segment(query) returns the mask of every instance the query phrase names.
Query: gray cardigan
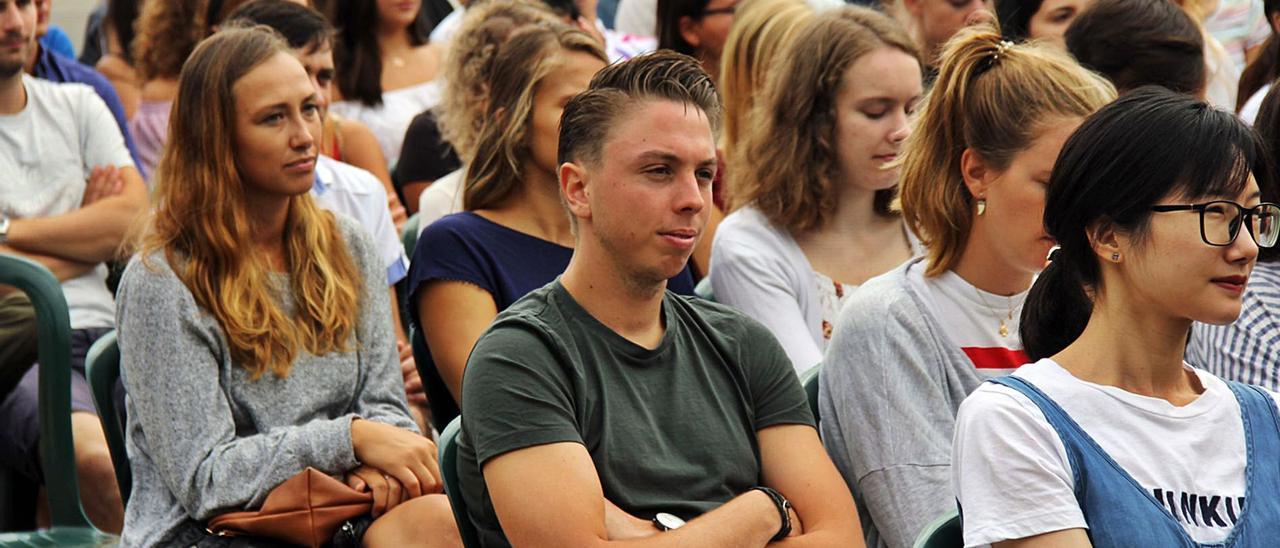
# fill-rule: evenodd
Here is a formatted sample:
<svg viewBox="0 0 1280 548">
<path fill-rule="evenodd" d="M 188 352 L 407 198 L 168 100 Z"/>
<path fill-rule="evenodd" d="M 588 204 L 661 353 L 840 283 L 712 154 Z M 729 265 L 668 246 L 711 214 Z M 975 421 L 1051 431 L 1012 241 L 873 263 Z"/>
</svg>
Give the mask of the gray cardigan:
<svg viewBox="0 0 1280 548">
<path fill-rule="evenodd" d="M 352 352 L 315 356 L 301 350 L 286 378 L 279 379 L 269 372 L 253 382 L 241 364 L 231 362 L 227 342 L 216 320 L 199 305 L 160 254 L 150 257 L 151 269 L 136 256 L 124 274 L 118 294 L 117 320 L 128 415 L 126 443 L 133 473 L 132 495 L 126 511 L 122 546 L 166 545 L 203 529 L 206 520 L 225 512 L 259 507 L 270 490 L 309 465 L 334 476 L 359 466 L 351 444 L 350 423 L 355 416 L 417 431 L 408 413 L 391 321 L 384 266 L 369 236 L 355 222 L 338 215 L 339 227 L 363 278 L 357 333 Z M 294 309 L 286 274 L 272 278 L 286 310 Z"/>
<path fill-rule="evenodd" d="M 919 257 L 860 286 L 843 307 L 825 356 L 819 391 L 820 427 L 824 444 L 854 494 L 869 547 L 910 547 L 924 527 L 956 505 L 950 482 L 951 449 L 956 413 L 963 399 L 983 381 L 964 352 L 946 337 L 920 286 L 908 277 L 908 270 L 925 268 L 926 262 Z"/>
</svg>

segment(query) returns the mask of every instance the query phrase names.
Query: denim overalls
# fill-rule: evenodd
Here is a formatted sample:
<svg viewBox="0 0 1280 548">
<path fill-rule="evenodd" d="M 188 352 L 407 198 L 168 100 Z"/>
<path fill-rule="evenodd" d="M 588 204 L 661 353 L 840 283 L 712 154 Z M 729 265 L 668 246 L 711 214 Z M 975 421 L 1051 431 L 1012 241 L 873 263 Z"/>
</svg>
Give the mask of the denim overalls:
<svg viewBox="0 0 1280 548">
<path fill-rule="evenodd" d="M 1246 508 L 1238 511 L 1238 519 L 1229 536 L 1222 543 L 1200 544 L 1191 539 L 1182 526 L 1154 497 L 1152 493 L 1141 486 L 1108 455 L 1066 412 L 1035 386 L 1018 377 L 1006 376 L 989 381 L 1014 389 L 1027 397 L 1039 407 L 1064 444 L 1074 479 L 1074 492 L 1088 527 L 1087 532 L 1095 548 L 1223 546 L 1245 548 L 1280 547 L 1280 420 L 1275 399 L 1257 387 L 1226 381 L 1241 407 L 1246 446 L 1245 491 Z"/>
</svg>

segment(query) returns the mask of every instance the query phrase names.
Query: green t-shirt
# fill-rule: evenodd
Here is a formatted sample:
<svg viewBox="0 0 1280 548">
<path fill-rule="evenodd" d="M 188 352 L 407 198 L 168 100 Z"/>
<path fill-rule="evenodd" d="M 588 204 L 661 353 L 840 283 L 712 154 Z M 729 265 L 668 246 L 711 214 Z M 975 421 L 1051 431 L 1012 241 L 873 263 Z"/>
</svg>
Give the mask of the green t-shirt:
<svg viewBox="0 0 1280 548">
<path fill-rule="evenodd" d="M 599 322 L 578 304 L 557 280 L 529 294 L 501 313 L 474 348 L 463 381 L 463 428 L 459 440 L 459 475 L 468 509 L 485 546 L 509 546 L 501 531 L 481 473 L 481 465 L 496 456 L 522 448 L 558 442 L 582 443 L 591 454 L 606 497 L 623 509 L 643 519 L 665 511 L 689 520 L 760 484 L 760 462 L 756 431 L 778 424 L 814 424 L 804 392 L 783 349 L 764 326 L 727 307 L 696 298 L 666 293 L 661 307 L 666 329 L 658 348 L 650 350 L 634 344 Z"/>
</svg>

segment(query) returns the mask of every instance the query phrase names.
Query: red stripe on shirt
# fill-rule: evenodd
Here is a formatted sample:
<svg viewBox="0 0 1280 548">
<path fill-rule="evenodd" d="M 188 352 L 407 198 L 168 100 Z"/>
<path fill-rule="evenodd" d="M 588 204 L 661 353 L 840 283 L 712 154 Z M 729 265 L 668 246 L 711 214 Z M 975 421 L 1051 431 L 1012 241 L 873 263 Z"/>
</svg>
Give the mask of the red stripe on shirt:
<svg viewBox="0 0 1280 548">
<path fill-rule="evenodd" d="M 1023 350 L 1014 350 L 998 347 L 989 348 L 973 347 L 962 347 L 963 351 L 974 364 L 976 369 L 1014 369 L 1031 362 Z"/>
</svg>

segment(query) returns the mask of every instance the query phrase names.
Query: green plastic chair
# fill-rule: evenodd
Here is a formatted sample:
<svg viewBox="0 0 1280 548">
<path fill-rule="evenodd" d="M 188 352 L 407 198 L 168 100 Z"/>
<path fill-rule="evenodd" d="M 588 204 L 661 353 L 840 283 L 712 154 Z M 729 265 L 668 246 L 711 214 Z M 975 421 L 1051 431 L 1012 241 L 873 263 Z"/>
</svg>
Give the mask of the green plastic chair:
<svg viewBox="0 0 1280 548">
<path fill-rule="evenodd" d="M 445 491 L 450 502 L 463 544 L 467 548 L 477 548 L 481 546 L 477 532 L 468 515 L 466 503 L 462 494 L 457 469 L 457 440 L 461 427 L 461 415 L 452 420 L 441 433 L 438 441 L 439 465 L 445 486 Z"/>
<path fill-rule="evenodd" d="M 39 363 L 39 392 L 40 448 L 51 518 L 51 527 L 43 531 L 0 534 L 0 546 L 113 546 L 119 541 L 116 537 L 98 531 L 88 520 L 80 503 L 70 416 L 71 395 L 70 338 L 69 312 L 62 290 L 56 278 L 43 266 L 26 259 L 0 253 L 0 284 L 15 286 L 29 297 L 36 313 Z"/>
<path fill-rule="evenodd" d="M 695 295 L 703 299 L 713 302 L 717 302 L 715 298 L 711 283 L 708 277 L 703 277 L 695 286 L 694 291 Z"/>
<path fill-rule="evenodd" d="M 420 214 L 415 213 L 406 220 L 401 232 L 401 240 L 406 256 L 412 259 L 419 233 Z M 395 284 L 396 299 L 400 314 L 401 326 L 406 334 L 410 329 L 410 307 L 414 305 L 408 302 L 408 278 L 406 277 Z"/>
<path fill-rule="evenodd" d="M 953 510 L 940 517 L 924 529 L 914 544 L 914 548 L 964 548 L 963 531 L 960 516 L 958 510 Z"/>
<path fill-rule="evenodd" d="M 120 376 L 120 355 L 117 339 L 117 333 L 113 330 L 100 338 L 91 346 L 86 357 L 86 374 L 107 442 L 122 500 L 127 505 L 131 489 L 131 470 L 125 445 L 124 428 L 120 420 L 121 413 L 114 396 L 115 386 Z"/>
<path fill-rule="evenodd" d="M 822 364 L 819 363 L 802 373 L 800 379 L 806 393 L 807 399 L 816 424 L 820 420 L 818 403 L 819 385 Z"/>
<path fill-rule="evenodd" d="M 412 257 L 420 231 L 419 229 L 420 219 L 420 213 L 415 213 L 407 219 L 402 229 L 401 238 L 404 249 L 407 256 Z"/>
</svg>

